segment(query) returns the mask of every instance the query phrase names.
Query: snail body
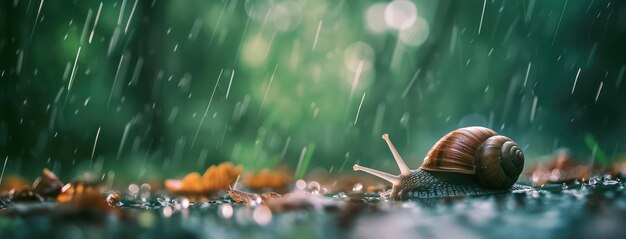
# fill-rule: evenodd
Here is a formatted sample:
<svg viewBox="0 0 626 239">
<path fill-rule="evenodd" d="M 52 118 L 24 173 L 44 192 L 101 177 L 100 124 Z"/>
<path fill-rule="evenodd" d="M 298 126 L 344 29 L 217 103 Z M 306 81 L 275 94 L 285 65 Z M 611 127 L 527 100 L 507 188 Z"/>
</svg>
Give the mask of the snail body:
<svg viewBox="0 0 626 239">
<path fill-rule="evenodd" d="M 387 143 L 401 171 L 400 175 L 394 175 L 354 164 L 353 169 L 357 171 L 363 171 L 391 182 L 393 187 L 389 194 L 394 199 L 445 197 L 454 196 L 470 196 L 483 195 L 507 192 L 513 190 L 526 189 L 526 186 L 515 184 L 524 166 L 524 154 L 516 143 L 507 137 L 499 135 L 493 130 L 482 127 L 467 127 L 455 130 L 442 137 L 428 152 L 422 165 L 417 170 L 411 170 L 406 164 L 391 142 L 387 134 L 383 134 L 383 138 Z"/>
</svg>

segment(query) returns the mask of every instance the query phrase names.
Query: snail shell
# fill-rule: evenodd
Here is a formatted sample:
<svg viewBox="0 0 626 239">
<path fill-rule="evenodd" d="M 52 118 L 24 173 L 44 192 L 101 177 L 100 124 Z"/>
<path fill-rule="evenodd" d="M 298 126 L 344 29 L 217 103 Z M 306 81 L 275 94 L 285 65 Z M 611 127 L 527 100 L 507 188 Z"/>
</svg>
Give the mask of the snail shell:
<svg viewBox="0 0 626 239">
<path fill-rule="evenodd" d="M 523 168 L 524 162 L 524 157 L 523 153 L 517 144 L 509 138 L 499 135 L 493 130 L 482 127 L 468 127 L 455 130 L 442 137 L 428 152 L 421 167 L 416 170 L 410 170 L 393 145 L 386 134 L 382 136 L 390 148 L 401 171 L 400 175 L 394 175 L 357 165 L 352 169 L 367 172 L 391 182 L 393 186 L 391 193 L 392 198 L 455 196 L 490 194 L 509 191 L 513 189 L 523 189 L 523 186 L 515 184 Z"/>
<path fill-rule="evenodd" d="M 498 135 L 495 131 L 482 127 L 468 127 L 455 130 L 441 138 L 431 149 L 427 154 L 420 169 L 428 171 L 451 172 L 470 174 L 475 174 L 478 181 L 486 187 L 495 188 L 507 188 L 513 185 L 517 180 L 523 168 L 524 158 L 522 151 L 517 144 L 507 137 Z"/>
</svg>

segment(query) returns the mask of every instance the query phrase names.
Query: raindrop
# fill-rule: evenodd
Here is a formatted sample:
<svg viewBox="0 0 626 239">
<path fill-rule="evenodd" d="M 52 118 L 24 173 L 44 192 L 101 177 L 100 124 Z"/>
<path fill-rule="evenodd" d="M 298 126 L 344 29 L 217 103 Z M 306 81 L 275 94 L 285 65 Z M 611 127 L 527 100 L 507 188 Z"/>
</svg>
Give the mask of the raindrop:
<svg viewBox="0 0 626 239">
<path fill-rule="evenodd" d="M 530 122 L 533 122 L 535 117 L 536 109 L 537 109 L 538 97 L 536 96 L 534 96 L 531 110 L 530 118 Z"/>
<path fill-rule="evenodd" d="M 223 69 L 222 68 L 219 74 L 215 85 L 208 102 L 207 107 L 199 124 L 195 133 L 191 146 L 193 147 L 195 144 L 197 137 L 207 115 L 209 111 L 214 95 L 219 84 L 219 82 L 223 73 Z"/>
<path fill-rule="evenodd" d="M 523 84 L 523 88 L 525 88 L 527 84 L 529 74 L 531 69 L 532 63 L 533 62 L 529 62 L 526 73 L 525 79 Z"/>
<path fill-rule="evenodd" d="M 360 102 L 357 112 L 354 122 L 353 126 L 354 125 L 356 125 L 358 120 L 362 105 L 366 95 L 366 93 L 365 91 Z"/>
<path fill-rule="evenodd" d="M 202 20 L 200 18 L 196 18 L 188 35 L 188 39 L 194 41 L 197 39 L 199 32 L 203 24 Z"/>
<path fill-rule="evenodd" d="M 314 39 L 313 43 L 312 50 L 315 50 L 318 42 L 319 36 L 323 23 L 323 22 L 321 19 L 318 24 L 318 25 Z"/>
<path fill-rule="evenodd" d="M 482 6 L 482 11 L 479 25 L 478 34 L 479 35 L 480 35 L 482 28 L 484 16 L 486 4 L 487 0 L 484 0 L 483 7 Z"/>
<path fill-rule="evenodd" d="M 138 1 L 139 0 L 135 0 L 135 2 L 132 9 L 126 25 L 125 28 L 124 33 L 127 33 L 129 26 L 134 14 Z"/>
<path fill-rule="evenodd" d="M 92 42 L 92 41 L 96 27 L 97 26 L 100 15 L 102 8 L 103 4 L 104 3 L 100 2 L 98 10 L 94 22 L 91 33 L 90 34 L 89 40 L 88 41 L 90 45 Z"/>
<path fill-rule="evenodd" d="M 266 206 L 265 205 L 261 205 L 257 207 L 256 207 L 253 212 L 253 218 L 256 223 L 260 225 L 266 225 L 270 223 L 272 219 L 272 213 L 270 209 Z"/>
<path fill-rule="evenodd" d="M 3 166 L 2 171 L 0 174 L 0 184 L 2 181 L 3 177 L 6 166 L 8 159 L 8 155 L 5 159 Z"/>
<path fill-rule="evenodd" d="M 90 164 L 90 168 L 92 164 L 92 163 L 96 148 L 100 132 L 100 131 L 101 128 L 99 126 L 95 137 L 95 138 L 92 151 L 91 155 Z"/>
<path fill-rule="evenodd" d="M 565 0 L 564 6 L 560 15 L 560 17 L 556 28 L 554 34 L 551 45 L 554 46 L 554 43 L 557 36 L 558 30 L 559 32 L 560 24 L 561 24 L 564 13 L 567 6 L 568 0 Z"/>
<path fill-rule="evenodd" d="M 68 91 L 68 96 L 71 89 L 73 81 L 74 81 L 77 64 L 77 62 L 79 58 L 81 50 L 81 47 L 79 47 L 77 53 L 71 73 L 70 79 L 68 83 L 67 89 Z"/>
<path fill-rule="evenodd" d="M 575 90 L 579 75 L 580 75 L 581 69 L 580 67 L 577 72 L 573 86 L 571 92 L 571 94 L 573 94 Z"/>
<path fill-rule="evenodd" d="M 603 86 L 603 82 L 601 80 L 595 99 L 595 102 L 597 102 L 601 92 Z"/>
</svg>

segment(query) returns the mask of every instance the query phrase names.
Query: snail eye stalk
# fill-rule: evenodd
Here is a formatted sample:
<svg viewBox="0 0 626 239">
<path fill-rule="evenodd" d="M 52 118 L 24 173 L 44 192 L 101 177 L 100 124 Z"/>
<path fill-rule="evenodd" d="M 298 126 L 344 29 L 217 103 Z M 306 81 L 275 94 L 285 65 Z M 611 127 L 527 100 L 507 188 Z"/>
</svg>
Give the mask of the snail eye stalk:
<svg viewBox="0 0 626 239">
<path fill-rule="evenodd" d="M 388 173 L 373 169 L 361 166 L 357 164 L 354 165 L 353 168 L 354 171 L 362 171 L 378 177 L 387 181 L 388 181 L 394 185 L 398 185 L 400 182 L 400 175 L 407 176 L 411 174 L 411 171 L 394 146 L 389 138 L 388 133 L 381 136 L 385 141 L 389 147 L 400 170 L 401 174 L 397 176 L 396 175 L 392 175 Z"/>
<path fill-rule="evenodd" d="M 356 163 L 353 167 L 354 172 L 355 171 L 362 171 L 378 177 L 387 181 L 388 181 L 394 185 L 396 185 L 400 183 L 400 177 L 398 176 L 392 175 L 388 173 L 373 169 L 361 166 L 357 164 Z"/>
<path fill-rule="evenodd" d="M 386 142 L 389 148 L 392 153 L 397 164 L 401 172 L 401 175 L 410 175 L 411 171 L 394 146 L 389 138 L 388 134 L 386 134 L 382 135 L 382 137 Z"/>
</svg>

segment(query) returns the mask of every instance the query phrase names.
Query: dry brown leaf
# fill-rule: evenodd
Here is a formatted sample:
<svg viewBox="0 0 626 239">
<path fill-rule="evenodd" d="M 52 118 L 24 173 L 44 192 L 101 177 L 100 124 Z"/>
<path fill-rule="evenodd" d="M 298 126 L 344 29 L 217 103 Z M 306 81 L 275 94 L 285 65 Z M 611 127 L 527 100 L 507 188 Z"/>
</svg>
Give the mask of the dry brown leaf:
<svg viewBox="0 0 626 239">
<path fill-rule="evenodd" d="M 192 192 L 201 192 L 203 189 L 202 182 L 202 178 L 199 173 L 195 172 L 193 172 L 188 174 L 183 178 L 182 183 L 182 189 L 183 191 Z"/>
<path fill-rule="evenodd" d="M 255 190 L 260 190 L 269 188 L 274 191 L 282 191 L 286 189 L 292 179 L 290 175 L 283 171 L 275 171 L 263 170 L 258 172 L 247 175 L 244 180 L 244 185 L 249 188 Z"/>
<path fill-rule="evenodd" d="M 115 206 L 101 191 L 100 184 L 79 181 L 77 182 L 69 183 L 62 187 L 61 193 L 57 197 L 57 209 L 65 213 L 86 212 L 84 211 L 95 212 L 112 213 L 118 217 L 122 217 L 122 212 L 114 207 Z M 119 192 L 117 195 L 119 200 Z"/>
<path fill-rule="evenodd" d="M 9 191 L 8 196 L 15 201 L 41 201 L 44 199 L 50 198 L 54 199 L 61 191 L 63 184 L 54 173 L 47 169 L 43 169 L 43 176 L 36 179 L 31 186 L 25 184 L 24 180 L 18 177 L 10 177 L 2 186 L 3 189 L 8 189 Z"/>
<path fill-rule="evenodd" d="M 43 177 L 38 177 L 32 185 L 33 191 L 45 198 L 55 198 L 59 195 L 64 184 L 54 173 L 46 168 L 44 168 L 42 174 L 43 172 Z"/>
<path fill-rule="evenodd" d="M 96 185 L 92 183 L 88 183 L 79 181 L 79 182 L 68 183 L 62 187 L 61 192 L 56 198 L 57 202 L 61 203 L 65 203 L 80 199 L 82 196 L 94 193 L 102 195 Z"/>
<path fill-rule="evenodd" d="M 4 179 L 0 185 L 0 193 L 5 192 L 11 191 L 13 189 L 17 189 L 28 185 L 27 181 L 24 179 L 18 176 L 9 176 L 4 178 Z"/>
<path fill-rule="evenodd" d="M 174 194 L 185 195 L 194 195 L 213 194 L 223 190 L 227 190 L 230 186 L 242 172 L 243 168 L 242 166 L 234 166 L 231 162 L 226 162 L 221 164 L 211 166 L 201 176 L 198 172 L 193 172 L 186 175 L 182 180 L 168 179 L 165 182 L 165 188 L 170 192 Z"/>
</svg>

